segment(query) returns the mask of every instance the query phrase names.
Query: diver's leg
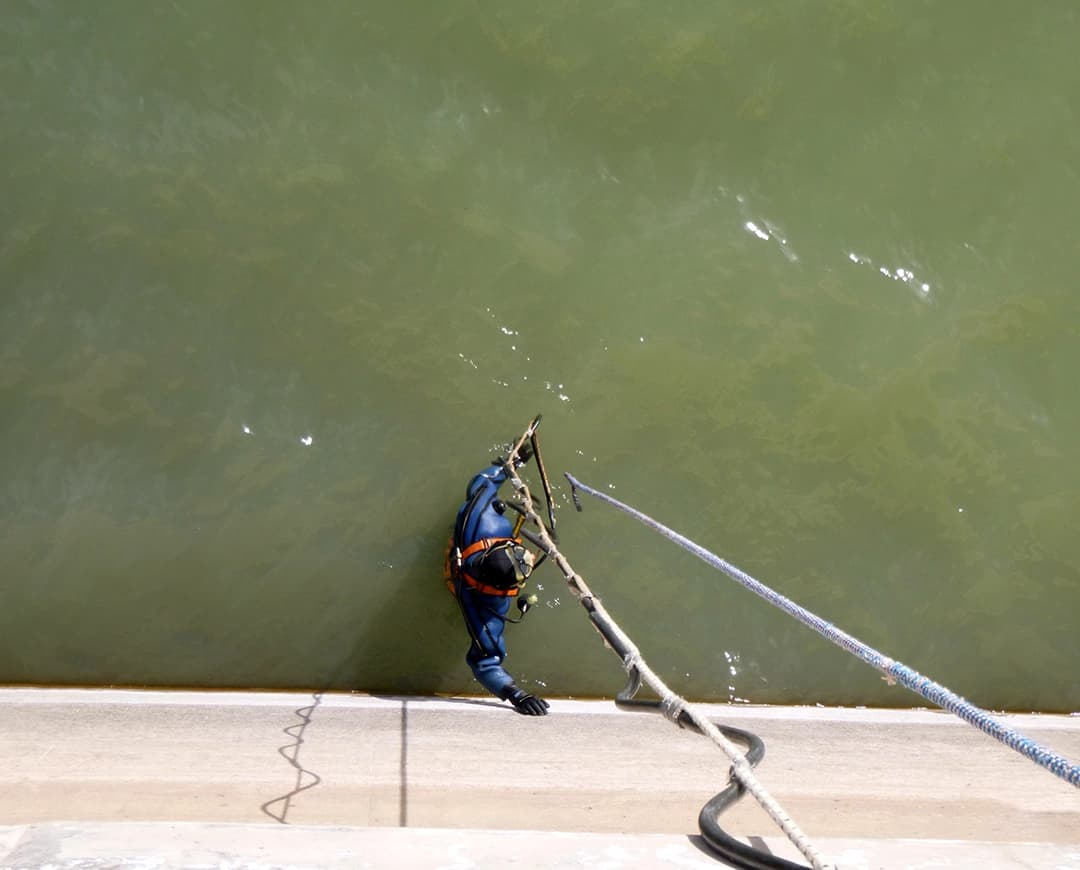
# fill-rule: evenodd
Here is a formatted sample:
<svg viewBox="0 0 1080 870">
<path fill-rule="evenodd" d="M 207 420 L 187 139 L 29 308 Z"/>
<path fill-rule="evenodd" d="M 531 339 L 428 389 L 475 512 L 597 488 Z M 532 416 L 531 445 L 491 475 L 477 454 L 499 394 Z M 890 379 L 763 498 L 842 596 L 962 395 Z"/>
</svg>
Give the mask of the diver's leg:
<svg viewBox="0 0 1080 870">
<path fill-rule="evenodd" d="M 495 696 L 505 700 L 514 685 L 513 677 L 501 666 L 507 654 L 503 636 L 505 625 L 505 616 L 509 608 L 510 598 L 502 596 L 487 596 L 467 588 L 458 599 L 472 640 L 466 656 L 466 660 L 478 681 Z"/>
</svg>

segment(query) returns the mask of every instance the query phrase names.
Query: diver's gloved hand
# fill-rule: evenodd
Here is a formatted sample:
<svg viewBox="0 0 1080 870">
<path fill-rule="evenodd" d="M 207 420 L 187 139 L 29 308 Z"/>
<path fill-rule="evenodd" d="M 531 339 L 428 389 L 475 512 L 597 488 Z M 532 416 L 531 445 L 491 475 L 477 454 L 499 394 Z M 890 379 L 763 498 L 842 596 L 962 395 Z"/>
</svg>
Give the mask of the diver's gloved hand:
<svg viewBox="0 0 1080 870">
<path fill-rule="evenodd" d="M 514 464 L 515 468 L 519 468 L 526 464 L 533 455 L 533 449 L 530 441 L 526 441 L 517 452 Z"/>
<path fill-rule="evenodd" d="M 518 687 L 513 687 L 505 699 L 510 701 L 518 712 L 524 715 L 537 716 L 547 715 L 549 707 L 548 702 Z"/>
</svg>

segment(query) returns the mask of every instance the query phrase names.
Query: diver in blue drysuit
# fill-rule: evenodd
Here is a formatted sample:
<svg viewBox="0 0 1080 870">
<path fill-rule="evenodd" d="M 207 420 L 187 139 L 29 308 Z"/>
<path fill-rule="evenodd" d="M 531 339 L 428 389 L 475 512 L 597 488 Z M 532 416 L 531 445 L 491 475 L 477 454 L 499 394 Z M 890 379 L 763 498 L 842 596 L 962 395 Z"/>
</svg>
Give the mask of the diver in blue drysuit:
<svg viewBox="0 0 1080 870">
<path fill-rule="evenodd" d="M 549 706 L 546 701 L 516 686 L 512 676 L 501 666 L 507 654 L 503 634 L 510 605 L 531 572 L 535 558 L 513 534 L 513 523 L 504 514 L 507 509 L 497 496 L 499 488 L 507 479 L 507 469 L 500 463 L 494 463 L 473 477 L 466 489 L 466 500 L 459 510 L 448 556 L 448 583 L 460 606 L 471 640 L 466 659 L 476 678 L 487 690 L 501 699 L 510 701 L 519 712 L 526 715 L 546 715 Z M 527 446 L 520 451 L 522 465 L 532 455 Z"/>
</svg>

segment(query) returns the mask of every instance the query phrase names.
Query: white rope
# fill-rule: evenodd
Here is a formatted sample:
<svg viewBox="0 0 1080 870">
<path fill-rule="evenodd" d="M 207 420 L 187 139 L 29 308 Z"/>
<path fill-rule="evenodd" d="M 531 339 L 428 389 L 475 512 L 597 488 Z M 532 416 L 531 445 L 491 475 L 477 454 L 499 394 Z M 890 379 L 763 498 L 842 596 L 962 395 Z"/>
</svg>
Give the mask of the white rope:
<svg viewBox="0 0 1080 870">
<path fill-rule="evenodd" d="M 670 689 L 646 663 L 637 647 L 610 616 L 600 602 L 558 549 L 533 507 L 533 501 L 527 486 L 514 471 L 513 461 L 527 437 L 527 432 L 513 448 L 507 460 L 508 475 L 522 502 L 521 507 L 527 519 L 534 524 L 548 554 L 563 573 L 571 592 L 583 606 L 587 602 L 594 620 L 602 620 L 628 651 L 623 660 L 628 672 L 636 669 L 642 680 L 661 698 L 661 708 L 667 718 L 677 723 L 680 711 L 684 711 L 699 730 L 713 741 L 727 756 L 732 763 L 732 774 L 753 797 L 815 870 L 834 870 L 834 865 L 827 863 L 805 834 L 758 780 L 740 748 L 726 737 L 697 706 L 691 704 Z"/>
<path fill-rule="evenodd" d="M 661 707 L 666 717 L 677 723 L 679 711 L 685 711 L 696 726 L 724 752 L 732 763 L 733 774 L 816 870 L 830 866 L 820 855 L 807 836 L 758 780 L 740 748 L 726 737 L 698 707 L 688 702 L 668 687 L 644 660 L 637 648 L 626 638 L 634 653 L 631 660 L 644 682 L 661 698 Z M 626 636 L 594 596 L 591 603 L 595 611 L 619 635 Z M 575 579 L 587 590 L 581 578 L 575 574 Z M 549 537 L 544 543 L 553 547 Z"/>
</svg>

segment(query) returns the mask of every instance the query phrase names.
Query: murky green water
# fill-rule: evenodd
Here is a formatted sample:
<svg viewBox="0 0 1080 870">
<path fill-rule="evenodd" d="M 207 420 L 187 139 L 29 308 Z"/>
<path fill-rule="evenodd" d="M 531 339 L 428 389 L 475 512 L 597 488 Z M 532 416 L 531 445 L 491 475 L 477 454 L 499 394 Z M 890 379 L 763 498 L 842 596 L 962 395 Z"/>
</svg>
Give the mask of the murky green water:
<svg viewBox="0 0 1080 870">
<path fill-rule="evenodd" d="M 408 4 L 212 2 L 6 2 L 0 20 L 0 585 L 0 682 L 342 687 L 384 691 L 473 691 L 458 614 L 441 584 L 440 554 L 467 477 L 539 411 L 547 466 L 557 477 L 563 551 L 674 689 L 696 698 L 892 705 L 925 704 L 660 538 L 595 502 L 570 510 L 563 470 L 635 504 L 875 647 L 990 708 L 1080 709 L 1080 447 L 1080 296 L 1075 275 L 1080 14 L 1073 3 L 991 6 L 970 2 Z M 510 669 L 525 684 L 556 695 L 613 695 L 623 675 L 554 571 L 542 571 L 539 608 L 510 633 Z"/>
</svg>

